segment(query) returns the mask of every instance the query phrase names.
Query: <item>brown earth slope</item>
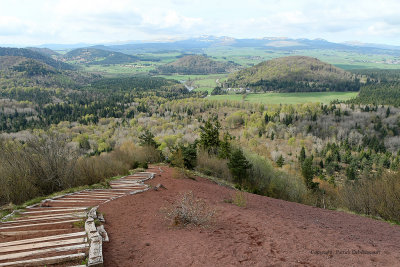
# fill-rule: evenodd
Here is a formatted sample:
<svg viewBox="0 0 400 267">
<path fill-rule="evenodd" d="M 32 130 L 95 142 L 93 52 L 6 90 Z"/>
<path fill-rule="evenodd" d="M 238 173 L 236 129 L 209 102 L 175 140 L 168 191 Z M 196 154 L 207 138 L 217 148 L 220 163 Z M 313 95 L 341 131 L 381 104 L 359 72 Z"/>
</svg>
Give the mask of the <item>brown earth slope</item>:
<svg viewBox="0 0 400 267">
<path fill-rule="evenodd" d="M 151 190 L 142 194 L 129 196 L 112 201 L 100 206 L 100 211 L 105 214 L 107 231 L 110 237 L 110 242 L 104 244 L 105 266 L 284 266 L 400 266 L 400 227 L 383 222 L 355 215 L 322 209 L 251 194 L 247 194 L 247 207 L 239 207 L 226 202 L 235 194 L 234 190 L 223 187 L 203 178 L 196 178 L 196 180 L 174 178 L 173 170 L 167 167 L 161 167 L 164 171 L 148 183 L 154 185 L 161 183 L 168 189 Z M 180 193 L 191 191 L 198 197 L 206 200 L 210 206 L 217 210 L 216 221 L 208 228 L 195 227 L 183 228 L 172 227 L 160 210 L 171 205 Z"/>
</svg>

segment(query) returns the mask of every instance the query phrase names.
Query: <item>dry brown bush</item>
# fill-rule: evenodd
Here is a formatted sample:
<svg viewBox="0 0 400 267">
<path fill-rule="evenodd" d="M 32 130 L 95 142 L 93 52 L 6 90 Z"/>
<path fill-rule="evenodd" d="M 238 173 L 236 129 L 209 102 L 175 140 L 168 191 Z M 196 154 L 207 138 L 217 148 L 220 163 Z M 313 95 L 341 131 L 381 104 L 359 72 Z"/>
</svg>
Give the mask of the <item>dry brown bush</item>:
<svg viewBox="0 0 400 267">
<path fill-rule="evenodd" d="M 78 158 L 78 154 L 67 144 L 67 139 L 60 135 L 55 135 L 50 134 L 37 137 L 33 137 L 22 144 L 16 141 L 4 140 L 0 140 L 0 183 L 0 205 L 12 202 L 16 204 L 20 204 L 35 197 L 46 195 L 69 188 L 82 185 L 89 185 L 100 182 L 107 178 L 115 176 L 128 174 L 129 169 L 138 163 L 150 163 L 160 161 L 161 155 L 159 151 L 151 147 L 140 147 L 136 146 L 131 142 L 126 142 L 114 151 L 107 153 L 103 153 L 99 156 L 87 157 Z"/>
<path fill-rule="evenodd" d="M 215 215 L 215 210 L 211 209 L 204 200 L 195 197 L 193 192 L 189 191 L 184 193 L 180 195 L 178 199 L 171 208 L 167 209 L 166 215 L 168 219 L 172 221 L 174 226 L 186 226 L 190 224 L 197 226 L 206 226 L 210 224 L 212 220 Z"/>
<path fill-rule="evenodd" d="M 135 145 L 132 141 L 127 141 L 123 143 L 112 152 L 114 158 L 118 159 L 118 160 L 129 164 L 130 168 L 134 167 L 138 163 L 152 163 L 159 162 L 162 160 L 160 151 L 151 146 L 139 146 Z"/>
<path fill-rule="evenodd" d="M 348 184 L 342 187 L 340 191 L 340 194 L 343 206 L 354 212 L 369 215 L 380 217 L 386 220 L 388 220 L 400 222 L 400 174 L 387 174 L 374 179 L 366 179 L 354 182 L 354 184 Z"/>
<path fill-rule="evenodd" d="M 19 204 L 31 198 L 41 195 L 45 195 L 76 185 L 76 180 L 75 165 L 77 157 L 67 144 L 66 139 L 59 135 L 45 135 L 38 137 L 34 137 L 26 141 L 24 145 L 18 142 L 4 140 L 0 142 L 0 149 L 2 152 L 0 155 L 0 184 L 2 188 L 0 195 L 0 199 L 1 203 L 8 202 Z"/>
<path fill-rule="evenodd" d="M 317 180 L 315 181 L 319 183 L 319 190 L 313 191 L 314 190 L 309 190 L 305 196 L 303 202 L 305 204 L 314 206 L 327 209 L 335 209 L 339 207 L 341 203 L 340 202 L 340 197 L 338 187 L 333 186 L 335 185 L 330 184 L 326 181 L 321 180 Z"/>
<path fill-rule="evenodd" d="M 122 161 L 117 160 L 112 154 L 103 154 L 105 155 L 96 156 L 88 158 L 82 158 L 78 160 L 76 167 L 77 172 L 80 185 L 88 185 L 100 182 L 107 178 L 119 175 L 123 175 L 128 174 L 130 169 L 128 164 Z"/>
</svg>

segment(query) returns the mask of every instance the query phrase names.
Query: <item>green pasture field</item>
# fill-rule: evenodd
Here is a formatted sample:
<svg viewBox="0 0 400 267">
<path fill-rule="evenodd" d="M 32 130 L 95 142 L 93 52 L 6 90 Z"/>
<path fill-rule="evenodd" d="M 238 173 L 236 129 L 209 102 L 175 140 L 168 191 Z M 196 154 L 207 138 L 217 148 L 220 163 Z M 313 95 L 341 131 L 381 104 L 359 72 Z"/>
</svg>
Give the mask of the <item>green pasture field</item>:
<svg viewBox="0 0 400 267">
<path fill-rule="evenodd" d="M 148 61 L 144 62 L 130 63 L 124 64 L 96 65 L 92 65 L 82 64 L 80 65 L 84 71 L 96 73 L 101 73 L 101 74 L 114 76 L 115 75 L 128 75 L 132 74 L 133 75 L 141 73 L 146 73 L 150 71 L 155 69 L 156 63 L 152 62 L 146 62 Z"/>
<path fill-rule="evenodd" d="M 172 79 L 180 81 L 184 81 L 187 85 L 195 87 L 194 91 L 207 91 L 210 93 L 217 85 L 217 81 L 222 82 L 227 79 L 228 74 L 220 74 L 198 75 L 180 75 L 176 74 L 178 75 L 157 75 L 158 77 L 162 77 L 168 79 Z"/>
<path fill-rule="evenodd" d="M 334 100 L 338 100 L 343 101 L 351 99 L 357 96 L 358 92 L 306 92 L 304 93 L 272 93 L 250 94 L 244 95 L 240 94 L 222 95 L 209 96 L 207 99 L 212 100 L 224 100 L 243 101 L 247 101 L 255 103 L 274 104 L 298 104 L 316 102 L 327 104 Z"/>
</svg>

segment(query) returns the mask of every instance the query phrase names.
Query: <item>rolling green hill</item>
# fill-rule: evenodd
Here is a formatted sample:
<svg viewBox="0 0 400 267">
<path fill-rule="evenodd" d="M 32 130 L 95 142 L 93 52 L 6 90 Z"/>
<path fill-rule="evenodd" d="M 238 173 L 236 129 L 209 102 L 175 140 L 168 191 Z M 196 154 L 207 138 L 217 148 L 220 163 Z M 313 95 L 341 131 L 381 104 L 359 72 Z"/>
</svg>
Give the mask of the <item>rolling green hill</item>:
<svg viewBox="0 0 400 267">
<path fill-rule="evenodd" d="M 234 63 L 230 62 L 226 62 L 216 61 L 204 56 L 200 55 L 189 55 L 182 57 L 171 63 L 157 67 L 160 74 L 213 74 L 226 73 L 231 71 L 235 69 L 238 65 Z"/>
<path fill-rule="evenodd" d="M 100 49 L 92 48 L 80 48 L 71 51 L 67 53 L 63 56 L 64 60 L 68 61 L 72 61 L 78 63 L 90 64 L 94 65 L 101 64 L 116 64 L 131 63 L 137 61 L 138 59 L 137 57 L 113 51 L 109 51 Z"/>
<path fill-rule="evenodd" d="M 29 47 L 27 47 L 25 48 L 42 54 L 46 56 L 56 58 L 62 55 L 60 55 L 60 54 L 55 51 L 48 48 Z"/>
<path fill-rule="evenodd" d="M 8 48 L 0 47 L 0 57 L 6 56 L 10 57 L 22 57 L 32 59 L 41 62 L 59 70 L 72 70 L 75 68 L 74 67 L 68 64 L 61 61 L 56 60 L 39 52 L 31 50 L 32 49 L 16 48 Z"/>
<path fill-rule="evenodd" d="M 347 72 L 332 65 L 321 61 L 315 58 L 303 56 L 289 56 L 262 62 L 256 66 L 245 69 L 230 75 L 225 86 L 228 87 L 238 87 L 249 88 L 255 91 L 269 91 L 292 92 L 332 91 L 359 91 L 359 83 L 353 74 Z"/>
</svg>

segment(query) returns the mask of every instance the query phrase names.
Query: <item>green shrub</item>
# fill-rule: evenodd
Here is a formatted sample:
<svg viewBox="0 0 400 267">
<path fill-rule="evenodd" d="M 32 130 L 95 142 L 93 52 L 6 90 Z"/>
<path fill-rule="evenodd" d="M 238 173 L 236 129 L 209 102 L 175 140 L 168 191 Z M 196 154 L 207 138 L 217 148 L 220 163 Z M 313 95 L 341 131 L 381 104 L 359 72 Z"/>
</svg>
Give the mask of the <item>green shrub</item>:
<svg viewBox="0 0 400 267">
<path fill-rule="evenodd" d="M 301 202 L 307 193 L 307 190 L 305 186 L 299 178 L 291 176 L 284 172 L 275 170 L 270 161 L 256 154 L 246 152 L 245 154 L 247 159 L 251 164 L 252 167 L 248 170 L 248 175 L 244 185 L 250 192 L 290 201 Z"/>
<path fill-rule="evenodd" d="M 228 161 L 229 160 L 223 159 L 221 159 L 215 155 L 210 155 L 207 151 L 201 150 L 198 152 L 197 159 L 197 165 L 195 169 L 196 170 L 205 174 L 211 176 L 217 177 L 228 181 L 232 181 L 232 176 L 230 171 L 227 165 Z"/>
</svg>

